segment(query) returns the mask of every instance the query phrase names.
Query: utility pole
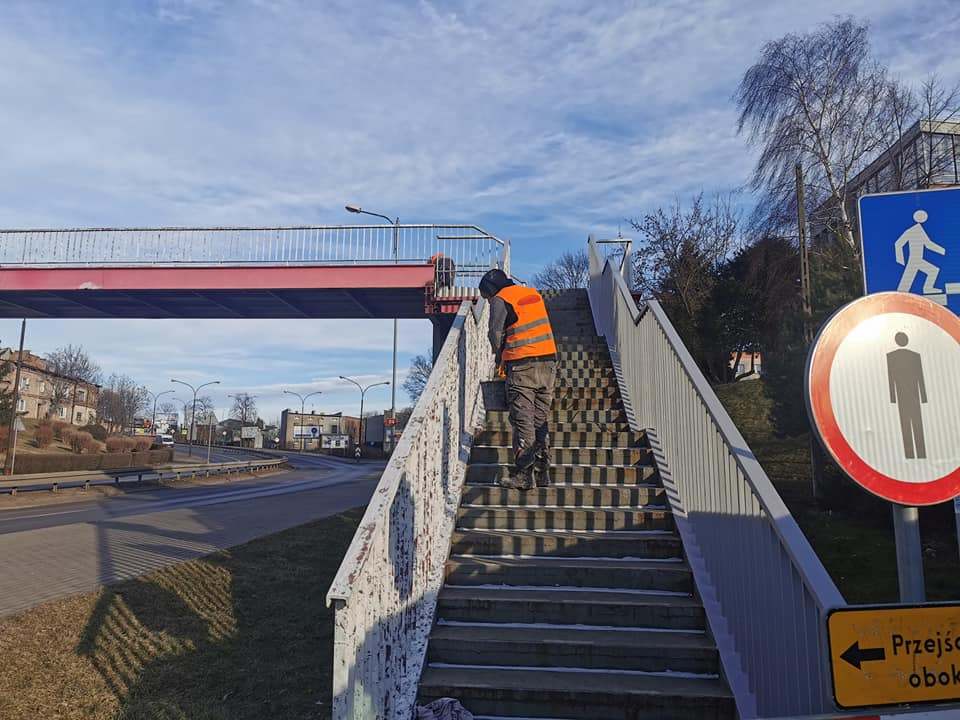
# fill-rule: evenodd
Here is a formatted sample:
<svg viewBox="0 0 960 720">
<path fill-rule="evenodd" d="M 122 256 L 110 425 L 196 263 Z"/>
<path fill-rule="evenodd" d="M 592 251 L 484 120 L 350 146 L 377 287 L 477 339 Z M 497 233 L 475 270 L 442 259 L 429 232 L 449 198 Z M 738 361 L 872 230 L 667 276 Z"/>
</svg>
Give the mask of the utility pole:
<svg viewBox="0 0 960 720">
<path fill-rule="evenodd" d="M 803 169 L 799 160 L 795 165 L 798 230 L 800 266 L 801 295 L 803 319 L 803 335 L 805 343 L 809 345 L 813 339 L 811 290 L 810 281 L 808 245 L 806 235 L 805 194 Z"/>
<path fill-rule="evenodd" d="M 802 165 L 799 159 L 795 164 L 796 195 L 797 205 L 798 237 L 800 264 L 801 301 L 803 320 L 803 336 L 805 348 L 809 347 L 813 340 L 813 327 L 808 245 L 806 234 L 805 185 Z M 812 431 L 810 437 L 811 479 L 813 498 L 818 499 L 823 495 L 821 491 L 823 472 L 820 450 Z"/>
<path fill-rule="evenodd" d="M 20 385 L 26 322 L 25 317 L 22 321 L 14 385 L 14 391 L 8 435 L 8 443 L 4 470 L 4 474 L 13 475 L 15 462 L 17 431 L 18 409 L 20 394 Z"/>
</svg>

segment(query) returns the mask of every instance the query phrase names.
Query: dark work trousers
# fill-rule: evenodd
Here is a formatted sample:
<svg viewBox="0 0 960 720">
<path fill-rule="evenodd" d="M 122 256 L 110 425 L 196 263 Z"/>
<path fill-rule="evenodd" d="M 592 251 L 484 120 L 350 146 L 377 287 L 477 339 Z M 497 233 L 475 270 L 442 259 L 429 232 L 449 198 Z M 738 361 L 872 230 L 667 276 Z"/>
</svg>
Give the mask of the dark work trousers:
<svg viewBox="0 0 960 720">
<path fill-rule="evenodd" d="M 525 470 L 534 464 L 536 451 L 549 449 L 548 422 L 556 376 L 556 363 L 555 359 L 527 358 L 506 363 L 506 390 L 510 421 L 513 429 L 513 444 L 515 465 L 518 470 Z"/>
</svg>

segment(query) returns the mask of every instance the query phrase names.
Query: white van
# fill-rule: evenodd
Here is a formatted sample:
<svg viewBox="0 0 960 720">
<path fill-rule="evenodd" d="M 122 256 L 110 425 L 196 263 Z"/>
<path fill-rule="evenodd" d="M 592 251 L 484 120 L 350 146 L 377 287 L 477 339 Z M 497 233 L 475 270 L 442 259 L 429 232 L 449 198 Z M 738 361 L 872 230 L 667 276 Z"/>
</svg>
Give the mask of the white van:
<svg viewBox="0 0 960 720">
<path fill-rule="evenodd" d="M 161 434 L 156 436 L 156 440 L 157 444 L 164 446 L 174 446 L 174 439 L 172 435 L 168 434 Z"/>
</svg>

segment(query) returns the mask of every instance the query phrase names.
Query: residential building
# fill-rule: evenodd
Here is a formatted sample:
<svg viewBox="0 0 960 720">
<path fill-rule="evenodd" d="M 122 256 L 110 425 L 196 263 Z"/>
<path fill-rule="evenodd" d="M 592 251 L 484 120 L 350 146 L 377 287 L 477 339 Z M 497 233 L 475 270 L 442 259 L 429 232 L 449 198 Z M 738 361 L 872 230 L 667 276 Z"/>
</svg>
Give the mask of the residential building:
<svg viewBox="0 0 960 720">
<path fill-rule="evenodd" d="M 960 185 L 960 122 L 921 120 L 905 131 L 899 140 L 873 160 L 846 185 L 847 208 L 855 236 L 859 236 L 858 200 L 863 195 L 883 192 L 924 189 Z M 838 214 L 835 203 L 828 200 L 811 214 L 811 235 L 814 244 L 830 241 L 834 236 L 831 230 Z"/>
<path fill-rule="evenodd" d="M 746 352 L 740 353 L 738 359 L 738 354 L 734 352 L 730 356 L 729 365 L 734 373 L 734 377 L 743 380 L 748 380 L 759 379 L 763 374 L 763 361 L 762 354 L 758 352 L 754 353 Z"/>
<path fill-rule="evenodd" d="M 337 448 L 334 438 L 347 437 L 350 443 L 356 442 L 359 432 L 359 418 L 343 415 L 342 412 L 332 413 L 320 413 L 312 412 L 303 414 L 288 409 L 282 412 L 278 437 L 280 448 L 314 450 Z"/>
<path fill-rule="evenodd" d="M 61 375 L 52 371 L 47 360 L 24 349 L 20 381 L 20 388 L 17 411 L 27 418 L 38 419 L 47 417 L 80 426 L 95 422 L 100 386 L 79 379 Z M 9 389 L 15 382 L 18 351 L 4 348 L 0 353 L 0 362 L 10 362 L 8 373 L 0 380 Z"/>
</svg>

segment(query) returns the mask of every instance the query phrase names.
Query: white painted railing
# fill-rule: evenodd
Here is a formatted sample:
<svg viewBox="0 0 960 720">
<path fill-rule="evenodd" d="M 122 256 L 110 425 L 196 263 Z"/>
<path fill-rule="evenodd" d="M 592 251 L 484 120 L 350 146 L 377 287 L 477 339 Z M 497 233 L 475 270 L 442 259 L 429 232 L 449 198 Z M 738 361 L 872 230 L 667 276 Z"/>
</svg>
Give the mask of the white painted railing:
<svg viewBox="0 0 960 720">
<path fill-rule="evenodd" d="M 419 679 L 452 536 L 474 430 L 482 420 L 484 410 L 480 382 L 491 377 L 495 369 L 487 338 L 488 312 L 487 303 L 463 304 L 443 345 L 425 389 L 374 494 L 326 599 L 334 608 L 333 720 L 408 720 L 412 715 Z"/>
<path fill-rule="evenodd" d="M 656 301 L 648 301 L 639 309 L 621 274 L 630 261 L 610 265 L 592 238 L 590 242 L 590 302 L 597 329 L 607 339 L 632 429 L 647 430 L 678 527 L 740 715 L 749 718 L 821 713 L 833 711 L 825 645 L 825 615 L 830 608 L 845 605 L 844 600 L 770 481 Z"/>
</svg>

